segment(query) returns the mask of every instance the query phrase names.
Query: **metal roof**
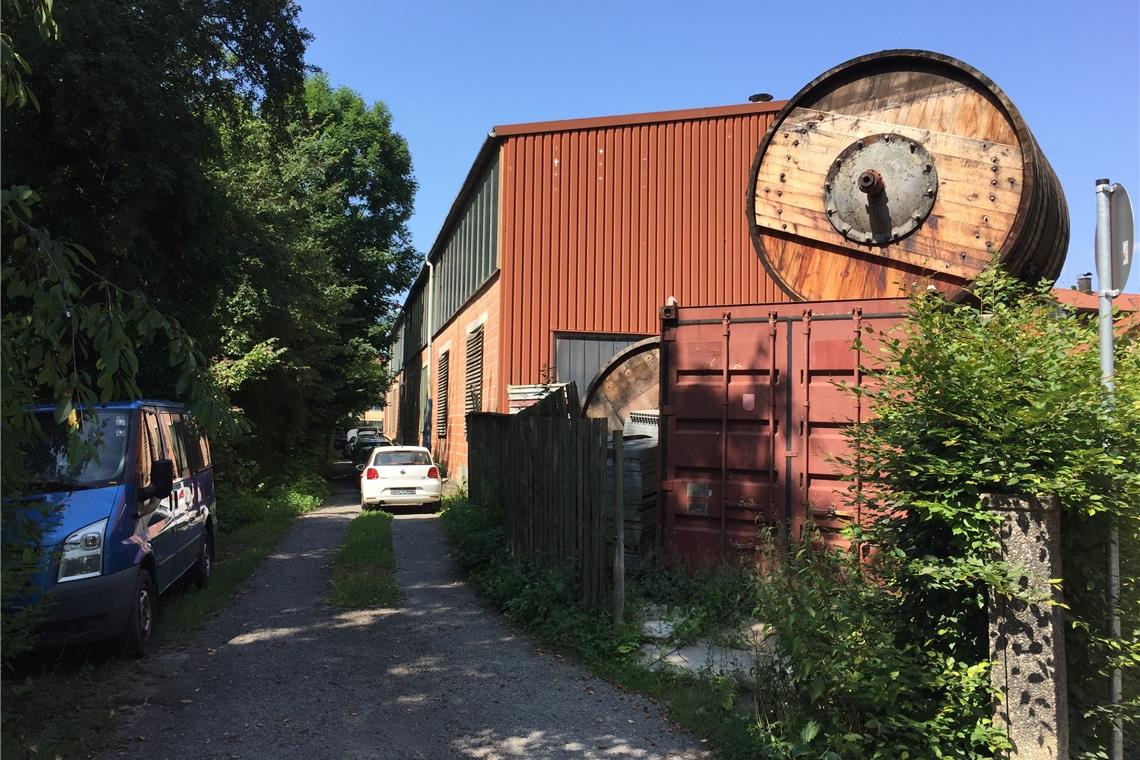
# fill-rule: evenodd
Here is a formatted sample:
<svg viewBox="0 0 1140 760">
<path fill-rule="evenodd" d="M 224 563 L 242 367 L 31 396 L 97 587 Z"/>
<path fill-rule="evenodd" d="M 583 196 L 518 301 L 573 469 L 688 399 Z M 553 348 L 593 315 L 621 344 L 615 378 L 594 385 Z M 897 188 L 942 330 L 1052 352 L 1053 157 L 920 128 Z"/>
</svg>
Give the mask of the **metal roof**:
<svg viewBox="0 0 1140 760">
<path fill-rule="evenodd" d="M 608 127 L 699 120 L 735 115 L 778 112 L 784 106 L 784 100 L 665 111 L 512 124 L 494 126 L 487 135 L 426 257 L 434 263 L 446 246 L 449 236 L 460 219 L 471 195 L 478 187 L 480 178 L 490 162 L 497 157 L 497 150 L 503 138 L 563 131 L 578 131 Z M 409 303 L 416 292 L 423 287 L 427 277 L 427 268 L 425 264 L 411 286 L 405 301 L 393 323 L 393 333 L 402 323 Z"/>
</svg>

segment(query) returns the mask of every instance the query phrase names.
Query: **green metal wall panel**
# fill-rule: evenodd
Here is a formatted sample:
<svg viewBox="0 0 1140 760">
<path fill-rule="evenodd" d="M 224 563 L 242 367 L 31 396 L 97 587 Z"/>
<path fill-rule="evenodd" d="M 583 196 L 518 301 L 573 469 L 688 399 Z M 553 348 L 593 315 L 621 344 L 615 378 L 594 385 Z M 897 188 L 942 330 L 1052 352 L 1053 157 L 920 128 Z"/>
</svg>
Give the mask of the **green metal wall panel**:
<svg viewBox="0 0 1140 760">
<path fill-rule="evenodd" d="M 477 292 L 498 269 L 499 164 L 497 160 L 491 163 L 471 197 L 460 220 L 456 225 L 445 247 L 434 263 L 433 330 L 439 330 Z"/>
</svg>

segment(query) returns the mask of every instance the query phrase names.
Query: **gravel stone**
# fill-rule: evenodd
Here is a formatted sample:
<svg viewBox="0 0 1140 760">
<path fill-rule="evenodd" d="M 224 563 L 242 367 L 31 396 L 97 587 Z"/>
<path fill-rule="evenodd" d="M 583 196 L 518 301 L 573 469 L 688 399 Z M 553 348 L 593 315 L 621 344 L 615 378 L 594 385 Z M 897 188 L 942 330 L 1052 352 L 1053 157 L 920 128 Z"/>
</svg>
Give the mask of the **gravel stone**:
<svg viewBox="0 0 1140 760">
<path fill-rule="evenodd" d="M 360 512 L 352 478 L 337 482 L 326 506 L 302 517 L 229 607 L 214 618 L 184 651 L 157 652 L 142 665 L 151 684 L 132 713 L 125 715 L 106 758 L 451 758 L 637 758 L 641 760 L 707 758 L 713 756 L 696 740 L 669 722 L 657 702 L 619 690 L 505 625 L 483 607 L 456 574 L 435 515 L 399 514 L 394 524 L 397 579 L 405 598 L 401 607 L 343 610 L 325 604 L 331 565 L 349 522 Z"/>
</svg>

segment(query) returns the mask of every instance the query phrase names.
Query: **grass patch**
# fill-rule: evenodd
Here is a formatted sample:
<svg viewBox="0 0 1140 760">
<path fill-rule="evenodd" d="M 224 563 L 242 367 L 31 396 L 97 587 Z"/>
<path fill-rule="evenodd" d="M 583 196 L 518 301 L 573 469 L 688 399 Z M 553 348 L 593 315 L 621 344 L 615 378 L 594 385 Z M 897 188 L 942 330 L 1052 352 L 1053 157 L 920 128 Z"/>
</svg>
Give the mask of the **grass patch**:
<svg viewBox="0 0 1140 760">
<path fill-rule="evenodd" d="M 3 732 L 0 755 L 4 760 L 29 757 L 58 758 L 85 757 L 105 747 L 112 736 L 118 711 L 125 705 L 137 704 L 147 685 L 144 664 L 120 658 L 110 644 L 94 644 L 54 653 L 37 653 L 5 665 L 3 688 Z M 326 492 L 324 480 L 305 478 L 271 492 L 230 496 L 223 491 L 218 496 L 219 529 L 215 547 L 215 563 L 209 588 L 194 591 L 188 577 L 162 595 L 150 658 L 162 649 L 185 645 L 215 613 L 226 607 L 240 587 L 291 528 L 294 518 L 321 505 Z M 228 513 L 232 498 L 239 499 L 235 511 Z"/>
<path fill-rule="evenodd" d="M 334 564 L 329 596 L 329 601 L 336 606 L 352 608 L 392 606 L 399 602 L 400 595 L 394 575 L 395 563 L 392 539 L 392 515 L 382 511 L 363 512 L 352 521 L 347 529 L 343 543 Z"/>
</svg>

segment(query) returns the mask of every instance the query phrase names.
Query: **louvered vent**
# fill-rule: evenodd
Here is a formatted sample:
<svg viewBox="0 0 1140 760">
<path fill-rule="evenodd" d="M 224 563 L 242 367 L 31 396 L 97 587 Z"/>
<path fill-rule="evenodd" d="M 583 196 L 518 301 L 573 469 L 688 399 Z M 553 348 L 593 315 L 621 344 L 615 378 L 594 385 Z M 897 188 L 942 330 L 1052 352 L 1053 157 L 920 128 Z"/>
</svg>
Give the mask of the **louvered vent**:
<svg viewBox="0 0 1140 760">
<path fill-rule="evenodd" d="M 465 406 L 465 414 L 482 411 L 483 346 L 484 342 L 484 331 L 482 325 L 470 333 L 467 340 L 466 351 L 465 386 L 464 392 Z"/>
<path fill-rule="evenodd" d="M 436 417 L 436 432 L 438 437 L 442 438 L 447 436 L 448 412 L 448 386 L 449 364 L 449 352 L 445 352 L 440 355 L 437 372 Z"/>
</svg>

